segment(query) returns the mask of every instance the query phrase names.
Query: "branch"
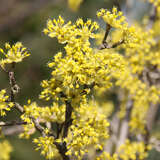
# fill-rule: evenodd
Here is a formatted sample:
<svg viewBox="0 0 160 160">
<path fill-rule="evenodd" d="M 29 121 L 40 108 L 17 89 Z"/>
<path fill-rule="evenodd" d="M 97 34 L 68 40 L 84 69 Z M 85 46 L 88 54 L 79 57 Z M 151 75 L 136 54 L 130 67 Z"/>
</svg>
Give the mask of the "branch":
<svg viewBox="0 0 160 160">
<path fill-rule="evenodd" d="M 115 48 L 124 43 L 124 40 L 120 40 L 120 41 L 114 44 L 112 44 L 110 48 Z"/>
<path fill-rule="evenodd" d="M 34 123 L 36 130 L 45 137 L 45 136 L 53 136 L 56 140 L 57 138 L 58 137 L 54 135 L 53 132 L 51 132 L 47 135 L 46 134 L 43 126 L 41 125 L 40 124 L 37 118 L 36 120 L 34 117 L 29 117 L 31 118 L 33 123 Z M 68 156 L 65 154 L 67 151 L 66 143 L 65 142 L 61 143 L 54 142 L 54 143 L 56 146 L 63 159 L 64 160 L 70 160 L 69 156 Z M 17 103 L 15 103 L 15 106 L 20 113 L 23 113 L 24 111 L 23 107 L 19 104 Z M 68 129 L 70 125 L 69 126 L 70 122 L 69 125 L 67 119 L 65 122 L 66 122 L 66 131 L 65 133 L 69 132 L 68 131 Z M 67 116 L 68 118 L 68 113 Z"/>
<path fill-rule="evenodd" d="M 72 103 L 66 100 L 65 102 L 66 106 L 65 115 L 65 120 L 64 124 L 62 124 L 64 127 L 63 134 L 63 138 L 67 137 L 68 132 L 70 125 L 71 127 L 72 121 L 74 119 L 71 118 L 72 114 L 73 108 L 71 104 Z M 64 98 L 68 98 L 67 97 L 63 92 L 60 92 L 60 96 Z M 59 132 L 59 130 L 57 130 L 58 132 Z M 58 133 L 56 133 L 58 134 L 60 133 Z M 62 131 L 62 128 L 61 129 Z"/>
<path fill-rule="evenodd" d="M 41 126 L 37 118 L 36 120 L 34 117 L 31 117 L 32 121 L 34 124 L 37 131 L 39 131 L 39 133 L 41 133 L 43 137 L 47 136 L 45 132 L 44 127 Z"/>
<path fill-rule="evenodd" d="M 158 112 L 159 106 L 159 104 L 155 104 L 151 103 L 150 106 L 149 111 L 148 109 L 147 121 L 147 125 L 146 123 L 147 127 L 148 131 L 149 130 L 150 133 L 152 129 L 154 124 L 155 118 Z"/>
<path fill-rule="evenodd" d="M 117 144 L 116 148 L 118 149 L 120 145 L 124 144 L 125 140 L 128 138 L 129 130 L 129 122 L 131 114 L 133 103 L 134 102 L 130 99 L 129 99 L 126 105 L 126 113 L 125 117 L 122 121 L 120 126 L 119 139 L 117 143 Z"/>
<path fill-rule="evenodd" d="M 19 92 L 19 88 L 17 84 L 16 83 L 15 75 L 14 73 L 15 63 L 12 63 L 12 66 L 11 71 L 8 72 L 10 87 L 11 85 L 11 90 L 10 101 L 14 103 L 15 108 L 21 113 L 22 113 L 23 115 L 24 111 L 23 107 L 19 104 L 15 102 L 15 94 Z M 44 129 L 45 128 L 41 126 L 37 118 L 36 120 L 34 117 L 30 117 L 35 126 L 36 130 L 40 132 L 42 135 L 42 136 L 46 136 Z"/>
<path fill-rule="evenodd" d="M 68 156 L 65 154 L 67 151 L 66 143 L 64 142 L 61 144 L 60 144 L 56 142 L 53 144 L 55 144 L 57 148 L 63 159 L 64 160 L 70 160 L 69 156 Z"/>
<path fill-rule="evenodd" d="M 112 27 L 108 24 L 106 24 L 106 29 L 104 37 L 102 43 L 102 47 L 101 45 L 100 50 L 103 49 L 107 48 L 108 44 L 106 41 L 109 34 L 109 32 L 111 28 Z"/>
<path fill-rule="evenodd" d="M 56 123 L 56 127 L 57 131 L 56 139 L 58 139 L 63 127 L 63 123 L 61 124 L 60 125 L 57 121 Z"/>
<path fill-rule="evenodd" d="M 16 83 L 14 71 L 15 65 L 15 63 L 10 64 L 12 65 L 12 67 L 10 71 L 8 73 L 9 80 L 11 91 L 10 96 L 10 100 L 11 102 L 15 102 L 15 94 L 17 94 L 19 92 L 20 88 Z"/>
<path fill-rule="evenodd" d="M 115 44 L 110 45 L 109 43 L 108 45 L 107 38 L 108 37 L 111 27 L 109 24 L 106 24 L 106 30 L 102 43 L 100 49 L 99 47 L 100 50 L 107 49 L 115 48 L 122 44 L 123 42 L 124 44 L 124 40 L 120 40 L 120 41 L 115 43 Z"/>
<path fill-rule="evenodd" d="M 21 121 L 14 121 L 6 122 L 0 121 L 0 127 L 5 126 L 10 126 L 19 125 L 23 125 L 27 124 L 27 122 Z"/>
<path fill-rule="evenodd" d="M 21 133 L 24 131 L 23 127 L 20 125 L 14 125 L 16 126 L 4 127 L 2 129 L 2 135 L 7 136 L 8 136 Z"/>
<path fill-rule="evenodd" d="M 73 119 L 71 117 L 73 109 L 70 102 L 69 101 L 65 101 L 66 105 L 65 120 L 64 125 L 63 138 L 67 137 L 69 128 L 71 126 L 72 122 Z"/>
</svg>

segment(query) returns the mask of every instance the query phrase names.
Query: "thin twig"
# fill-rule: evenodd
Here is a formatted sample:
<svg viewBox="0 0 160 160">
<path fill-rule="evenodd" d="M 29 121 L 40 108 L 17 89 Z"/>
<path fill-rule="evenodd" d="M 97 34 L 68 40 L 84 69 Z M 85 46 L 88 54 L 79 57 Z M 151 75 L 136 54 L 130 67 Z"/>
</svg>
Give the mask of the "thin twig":
<svg viewBox="0 0 160 160">
<path fill-rule="evenodd" d="M 2 128 L 2 135 L 6 136 L 10 136 L 16 134 L 18 134 L 24 132 L 24 128 L 20 125 L 13 125 L 15 126 L 3 127 Z"/>
<path fill-rule="evenodd" d="M 109 34 L 111 27 L 109 24 L 106 24 L 106 29 L 104 37 L 102 43 L 102 47 L 101 45 L 100 50 L 106 48 L 107 48 L 108 44 L 107 42 L 107 38 Z"/>
<path fill-rule="evenodd" d="M 120 41 L 112 45 L 110 48 L 115 48 L 124 43 L 124 40 L 120 40 Z"/>
<path fill-rule="evenodd" d="M 108 24 L 106 24 L 106 30 L 102 43 L 100 49 L 99 47 L 100 50 L 107 49 L 115 48 L 124 43 L 124 40 L 120 40 L 120 41 L 113 44 L 112 45 L 108 44 L 107 39 L 108 36 L 111 28 L 112 27 Z"/>
</svg>

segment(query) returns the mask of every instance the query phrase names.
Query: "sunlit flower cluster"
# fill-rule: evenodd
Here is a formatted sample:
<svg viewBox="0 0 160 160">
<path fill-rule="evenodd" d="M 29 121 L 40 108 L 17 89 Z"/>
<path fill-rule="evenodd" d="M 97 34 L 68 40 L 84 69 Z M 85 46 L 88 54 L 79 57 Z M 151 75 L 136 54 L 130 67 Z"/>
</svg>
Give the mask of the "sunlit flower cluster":
<svg viewBox="0 0 160 160">
<path fill-rule="evenodd" d="M 90 87 L 96 86 L 99 87 L 105 86 L 105 88 L 109 88 L 111 85 L 110 81 L 111 77 L 111 72 L 116 72 L 116 70 L 123 70 L 123 65 L 121 62 L 122 56 L 116 53 L 112 53 L 108 51 L 102 52 L 104 51 L 93 50 L 90 46 L 89 38 L 94 38 L 94 34 L 93 31 L 98 28 L 98 25 L 90 20 L 88 20 L 85 24 L 82 19 L 78 19 L 74 25 L 67 25 L 68 23 L 62 27 L 57 27 L 52 24 L 54 23 L 47 23 L 47 29 L 44 30 L 48 35 L 53 34 L 59 39 L 62 43 L 67 42 L 66 46 L 64 47 L 66 52 L 64 56 L 62 52 L 57 53 L 54 57 L 53 61 L 48 64 L 49 68 L 53 68 L 52 74 L 52 78 L 50 80 L 46 80 L 42 81 L 42 86 L 44 89 L 39 97 L 48 100 L 51 98 L 55 100 L 59 100 L 63 93 L 66 97 L 70 98 L 73 102 L 77 102 L 86 97 L 83 93 L 90 94 Z M 56 25 L 59 26 L 65 22 L 61 17 L 57 20 L 53 20 Z M 60 29 L 62 31 L 57 31 Z"/>
<path fill-rule="evenodd" d="M 48 159 L 50 159 L 54 157 L 57 158 L 55 157 L 59 157 L 58 154 L 59 156 L 58 150 L 57 150 L 55 145 L 54 143 L 54 139 L 53 137 L 49 137 L 45 136 L 47 137 L 42 137 L 36 138 L 32 141 L 37 144 L 38 148 L 37 146 L 36 150 L 41 150 L 41 154 L 43 155 Z"/>
<path fill-rule="evenodd" d="M 121 36 L 121 39 L 119 37 L 118 39 L 123 40 L 126 47 L 132 48 L 136 46 L 137 45 L 140 38 L 140 36 L 137 32 L 135 27 L 133 26 L 130 27 L 127 21 L 125 16 L 123 16 L 123 12 L 117 10 L 117 8 L 113 7 L 112 11 L 107 10 L 103 9 L 101 9 L 101 10 L 97 12 L 97 16 L 102 18 L 106 24 L 116 29 L 117 29 Z"/>
<path fill-rule="evenodd" d="M 105 118 L 106 117 L 105 115 L 98 112 L 98 106 L 95 105 L 91 103 L 88 105 L 82 105 L 78 108 L 76 109 L 74 114 L 73 115 L 73 122 L 70 128 L 70 131 L 65 141 L 68 144 L 67 147 L 68 150 L 66 154 L 69 155 L 71 155 L 71 157 L 81 160 L 84 154 L 88 152 L 88 148 L 91 147 L 97 149 L 103 150 L 103 146 L 105 141 L 109 137 L 107 129 L 109 125 L 109 124 Z"/>
<path fill-rule="evenodd" d="M 74 25 L 73 26 L 71 21 L 67 22 L 66 25 L 64 20 L 60 15 L 59 17 L 56 21 L 56 19 L 51 20 L 50 18 L 47 23 L 47 28 L 46 28 L 42 31 L 50 37 L 53 38 L 53 37 L 57 37 L 58 41 L 63 44 L 65 43 L 69 43 L 72 47 L 74 47 L 73 43 L 75 43 L 78 45 L 78 42 L 80 46 L 83 45 L 85 45 L 84 46 L 88 44 L 89 46 L 89 42 L 88 41 L 90 37 L 93 38 L 94 38 L 94 33 L 92 33 L 93 31 L 98 29 L 99 26 L 98 25 L 96 22 L 91 22 L 93 21 L 89 20 L 85 23 L 82 19 L 78 19 Z M 85 42 L 85 43 L 82 42 L 86 41 Z M 77 47 L 79 47 L 78 46 L 74 46 Z"/>
<path fill-rule="evenodd" d="M 23 132 L 19 134 L 19 138 L 23 138 L 27 139 L 31 138 L 29 137 L 34 134 L 36 130 L 35 131 L 35 127 L 33 123 L 34 122 L 23 125 Z"/>
<path fill-rule="evenodd" d="M 126 48 L 126 58 L 128 58 L 130 64 L 129 64 L 132 68 L 132 72 L 135 73 L 141 73 L 150 62 L 152 65 L 154 60 L 154 65 L 156 65 L 155 60 L 155 59 L 159 57 L 155 56 L 154 58 L 155 53 L 154 55 L 151 49 L 156 44 L 154 39 L 153 38 L 153 33 L 154 33 L 151 29 L 146 31 L 141 27 L 137 25 L 136 26 L 136 31 L 137 35 L 136 36 L 138 41 L 135 44 L 134 42 L 134 47 L 130 48 Z"/>
<path fill-rule="evenodd" d="M 65 109 L 65 105 L 59 105 L 55 103 L 52 104 L 54 105 L 50 107 L 44 106 L 46 107 L 41 107 L 37 106 L 36 102 L 32 102 L 34 103 L 29 103 L 29 104 L 24 106 L 25 113 L 24 111 L 24 113 L 21 117 L 25 122 L 29 123 L 33 122 L 32 121 L 31 117 L 33 117 L 40 120 L 42 122 L 54 122 L 54 121 L 62 123 L 64 120 Z"/>
<path fill-rule="evenodd" d="M 1 48 L 0 47 L 0 51 L 5 57 L 5 59 L 2 59 L 0 62 L 0 64 L 3 68 L 5 64 L 16 63 L 21 62 L 24 58 L 29 56 L 30 54 L 29 55 L 28 50 L 27 52 L 25 46 L 24 48 L 21 42 L 17 42 L 17 43 L 11 46 L 9 43 L 6 43 L 5 46 L 6 51 Z"/>
<path fill-rule="evenodd" d="M 109 10 L 101 9 L 101 10 L 97 12 L 97 16 L 100 17 L 102 17 L 105 22 L 111 26 L 115 28 L 123 29 L 127 27 L 128 27 L 128 23 L 126 23 L 126 18 L 127 17 L 123 16 L 123 12 L 119 11 L 116 10 L 118 9 L 114 7 L 112 10 L 112 12 L 108 11 Z"/>
</svg>

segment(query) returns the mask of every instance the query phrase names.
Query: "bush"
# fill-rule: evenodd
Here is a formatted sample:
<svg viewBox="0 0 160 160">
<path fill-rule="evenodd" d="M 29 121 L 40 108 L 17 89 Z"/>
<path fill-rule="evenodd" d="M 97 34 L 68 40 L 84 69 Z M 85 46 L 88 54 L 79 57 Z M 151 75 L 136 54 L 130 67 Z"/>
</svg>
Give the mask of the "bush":
<svg viewBox="0 0 160 160">
<path fill-rule="evenodd" d="M 60 16 L 56 19 L 49 19 L 43 32 L 51 38 L 57 38 L 58 42 L 64 45 L 63 50 L 57 53 L 49 63 L 47 64 L 51 71 L 50 78 L 41 82 L 42 91 L 39 96 L 40 99 L 47 101 L 46 105 L 40 105 L 36 102 L 29 100 L 24 106 L 16 101 L 16 94 L 20 91 L 15 76 L 15 65 L 31 55 L 21 42 L 18 42 L 13 45 L 6 43 L 5 48 L 0 50 L 4 57 L 0 62 L 1 69 L 8 75 L 10 87 L 10 91 L 3 89 L 0 92 L 0 116 L 6 116 L 8 111 L 12 112 L 13 108 L 17 109 L 20 114 L 20 121 L 1 121 L 2 135 L 5 136 L 5 126 L 23 125 L 23 130 L 18 137 L 23 138 L 30 138 L 35 132 L 39 132 L 36 138 L 32 138 L 37 150 L 48 159 L 79 160 L 85 159 L 108 160 L 125 160 L 146 159 L 150 150 L 157 147 L 158 140 L 152 135 L 153 127 L 160 100 L 159 98 L 160 92 L 159 86 L 160 70 L 160 51 L 159 39 L 160 11 L 158 1 L 151 1 L 154 14 L 144 17 L 143 22 L 129 25 L 122 11 L 119 11 L 116 6 L 110 10 L 102 9 L 97 12 L 97 17 L 102 19 L 106 24 L 106 28 L 103 32 L 98 23 L 88 18 L 85 22 L 82 18 L 77 19 L 75 23 L 67 22 Z M 5 152 L 1 153 L 0 159 L 7 160 L 12 149 L 8 141 L 4 140 L 0 144 L 0 148 L 5 148 Z M 75 12 L 83 1 L 70 1 L 68 2 Z M 91 39 L 95 39 L 95 43 L 91 43 Z M 76 8 L 72 7 L 76 4 Z"/>
</svg>

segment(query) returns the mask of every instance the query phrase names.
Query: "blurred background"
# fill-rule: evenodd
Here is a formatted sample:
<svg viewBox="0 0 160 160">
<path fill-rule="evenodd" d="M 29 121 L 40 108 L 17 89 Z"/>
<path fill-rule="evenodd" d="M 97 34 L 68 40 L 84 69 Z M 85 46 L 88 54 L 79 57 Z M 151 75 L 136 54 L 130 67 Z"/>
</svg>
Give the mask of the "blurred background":
<svg viewBox="0 0 160 160">
<path fill-rule="evenodd" d="M 69 20 L 74 21 L 78 18 L 85 18 L 83 19 L 91 18 L 99 22 L 103 29 L 106 25 L 101 21 L 96 18 L 96 11 L 102 8 L 109 9 L 117 5 L 117 0 L 84 0 L 79 9 L 75 12 L 74 8 L 71 9 L 68 5 L 68 0 L 0 0 L 0 48 L 4 48 L 4 44 L 7 42 L 13 44 L 18 41 L 21 41 L 25 47 L 27 47 L 31 55 L 27 58 L 21 63 L 16 64 L 16 68 L 15 70 L 17 83 L 21 89 L 20 93 L 17 95 L 16 99 L 21 105 L 26 104 L 28 99 L 31 99 L 31 101 L 36 101 L 40 104 L 44 103 L 37 99 L 41 90 L 40 83 L 43 79 L 49 78 L 50 72 L 47 66 L 47 64 L 59 50 L 62 50 L 62 46 L 58 43 L 56 39 L 52 39 L 44 35 L 42 31 L 45 27 L 48 18 L 57 18 L 60 14 L 67 21 Z M 34 151 L 34 146 L 31 142 L 31 140 L 20 140 L 16 134 L 7 137 L 12 145 L 14 150 L 11 155 L 11 160 L 44 160 L 43 156 L 40 156 L 39 152 Z M 140 21 L 144 14 L 148 12 L 150 6 L 142 0 L 132 0 L 128 1 L 124 0 L 118 0 L 120 6 L 126 15 L 129 22 L 131 22 L 136 19 L 136 20 Z M 9 84 L 8 77 L 1 69 L 0 71 L 0 89 L 9 88 Z M 16 110 L 11 113 L 8 113 L 8 116 L 2 119 L 6 119 L 14 120 L 17 115 L 17 111 Z M 156 151 L 152 151 L 151 155 L 152 159 L 157 160 L 157 155 Z M 2 118 L 0 116 L 0 121 Z"/>
</svg>

